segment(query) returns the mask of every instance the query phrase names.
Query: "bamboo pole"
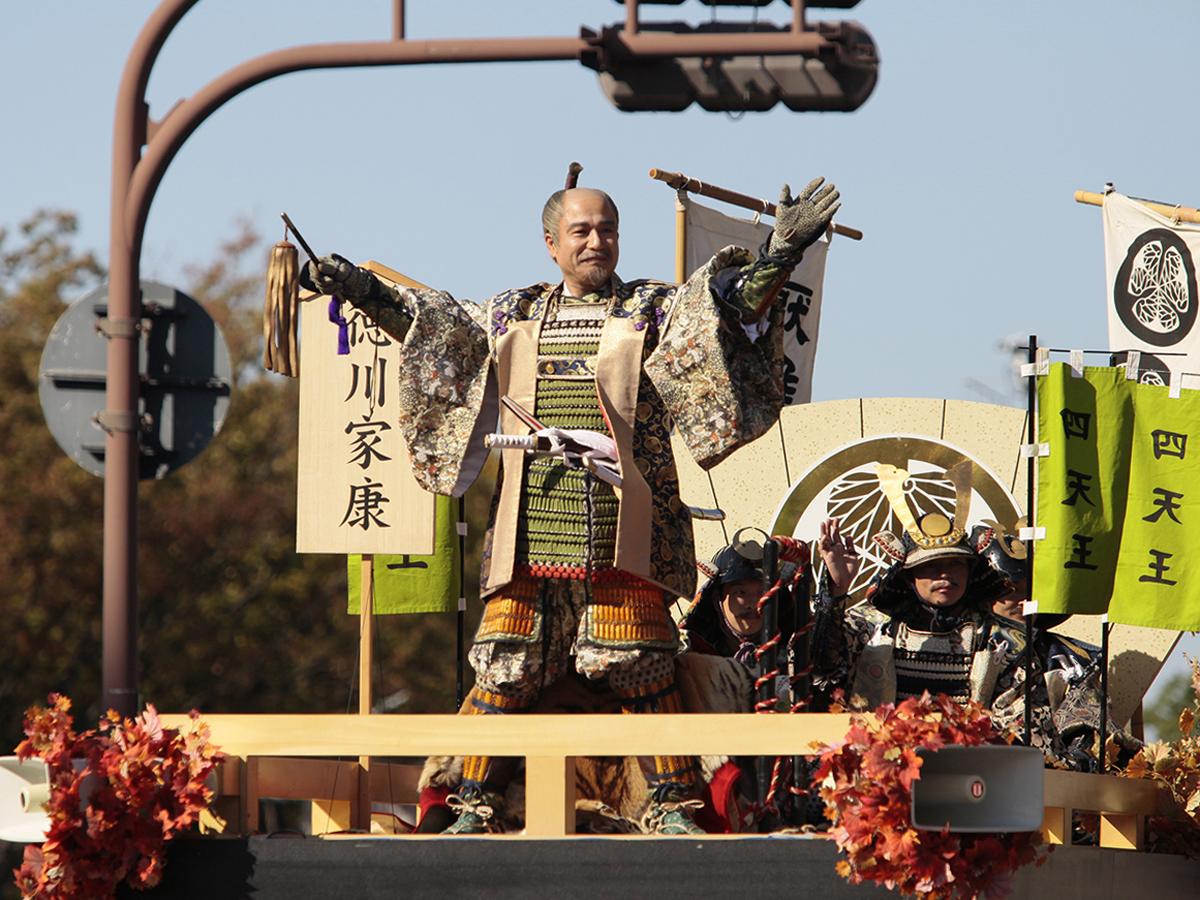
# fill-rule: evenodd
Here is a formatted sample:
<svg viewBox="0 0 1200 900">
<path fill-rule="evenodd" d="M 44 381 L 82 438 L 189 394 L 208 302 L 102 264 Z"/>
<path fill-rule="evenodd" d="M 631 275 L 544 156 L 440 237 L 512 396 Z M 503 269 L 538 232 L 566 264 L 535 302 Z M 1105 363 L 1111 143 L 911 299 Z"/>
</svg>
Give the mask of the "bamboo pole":
<svg viewBox="0 0 1200 900">
<path fill-rule="evenodd" d="M 1131 198 L 1152 210 L 1176 222 L 1200 223 L 1200 210 L 1190 207 L 1176 206 L 1135 198 Z M 1082 204 L 1097 206 L 1103 206 L 1104 194 L 1080 190 L 1076 190 L 1074 194 L 1075 201 Z"/>
<path fill-rule="evenodd" d="M 675 218 L 676 231 L 675 252 L 675 281 L 681 285 L 687 278 L 686 263 L 687 241 L 687 213 L 686 208 L 682 202 L 677 202 Z"/>
<path fill-rule="evenodd" d="M 651 167 L 649 177 L 663 182 L 676 189 L 716 199 L 737 206 L 772 216 L 776 216 L 776 205 L 764 199 L 756 198 L 701 181 L 681 173 L 671 172 Z M 832 232 L 857 241 L 863 239 L 863 231 L 838 224 L 832 224 Z"/>
<path fill-rule="evenodd" d="M 359 716 L 370 716 L 372 704 L 372 688 L 371 677 L 373 657 L 373 598 L 374 590 L 373 567 L 373 554 L 362 554 L 360 566 L 360 636 L 359 661 Z M 370 771 L 372 758 L 368 755 L 359 755 L 357 795 L 352 808 L 351 825 L 354 830 L 371 831 Z"/>
</svg>

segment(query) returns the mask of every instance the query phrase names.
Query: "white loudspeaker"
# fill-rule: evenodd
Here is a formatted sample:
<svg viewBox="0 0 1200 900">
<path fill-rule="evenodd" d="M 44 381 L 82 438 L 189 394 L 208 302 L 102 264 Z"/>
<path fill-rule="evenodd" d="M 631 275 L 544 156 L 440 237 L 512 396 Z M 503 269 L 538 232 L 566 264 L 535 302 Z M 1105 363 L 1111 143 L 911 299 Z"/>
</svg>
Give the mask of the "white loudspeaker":
<svg viewBox="0 0 1200 900">
<path fill-rule="evenodd" d="M 41 759 L 33 758 L 23 761 L 14 756 L 0 757 L 0 840 L 24 843 L 41 843 L 51 822 L 44 807 L 49 798 L 47 767 Z"/>
<path fill-rule="evenodd" d="M 949 746 L 937 751 L 918 750 L 923 760 L 919 779 L 912 784 L 911 818 L 914 828 L 937 831 L 947 827 L 953 832 L 1013 832 L 1038 830 L 1042 825 L 1044 814 L 1044 757 L 1038 748 L 991 745 L 976 746 Z"/>
</svg>

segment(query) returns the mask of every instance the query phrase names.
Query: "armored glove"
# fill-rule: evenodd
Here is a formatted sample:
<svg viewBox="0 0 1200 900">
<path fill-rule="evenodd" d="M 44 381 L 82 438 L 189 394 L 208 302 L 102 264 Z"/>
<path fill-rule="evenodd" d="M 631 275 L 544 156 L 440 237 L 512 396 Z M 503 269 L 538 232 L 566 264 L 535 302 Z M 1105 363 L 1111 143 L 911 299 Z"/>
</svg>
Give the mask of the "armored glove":
<svg viewBox="0 0 1200 900">
<path fill-rule="evenodd" d="M 315 260 L 310 260 L 306 267 L 302 281 L 306 286 L 328 295 L 336 295 L 350 302 L 367 298 L 376 293 L 377 280 L 371 273 L 356 266 L 340 255 L 335 254 L 331 256 L 322 256 Z"/>
<path fill-rule="evenodd" d="M 769 242 L 768 253 L 773 257 L 781 257 L 792 262 L 798 261 L 804 249 L 818 239 L 827 228 L 840 205 L 837 201 L 840 195 L 833 184 L 822 186 L 824 178 L 815 178 L 793 200 L 788 184 L 783 186 L 777 207 L 775 228 Z"/>
</svg>

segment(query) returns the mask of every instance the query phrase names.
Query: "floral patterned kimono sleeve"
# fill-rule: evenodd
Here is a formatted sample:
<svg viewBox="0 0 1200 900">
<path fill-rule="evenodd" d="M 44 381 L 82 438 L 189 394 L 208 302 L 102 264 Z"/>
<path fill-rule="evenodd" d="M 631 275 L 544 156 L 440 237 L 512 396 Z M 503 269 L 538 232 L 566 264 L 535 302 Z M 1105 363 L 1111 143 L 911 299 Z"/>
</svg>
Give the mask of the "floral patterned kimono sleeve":
<svg viewBox="0 0 1200 900">
<path fill-rule="evenodd" d="M 483 309 L 471 301 L 460 301 L 443 291 L 399 289 L 391 296 L 355 304 L 400 342 L 399 367 L 400 428 L 409 451 L 413 474 L 422 488 L 433 493 L 461 496 L 477 476 L 488 455 L 482 437 L 494 429 L 499 409 Z"/>
<path fill-rule="evenodd" d="M 766 432 L 776 421 L 783 402 L 783 363 L 781 309 L 772 303 L 766 311 L 770 324 L 765 333 L 753 339 L 742 326 L 744 309 L 769 304 L 770 296 L 760 296 L 757 289 L 775 280 L 750 279 L 739 287 L 737 276 L 753 264 L 755 258 L 744 249 L 729 246 L 720 252 L 675 292 L 658 345 L 645 361 L 646 370 L 690 452 L 702 468 L 710 469 L 731 453 Z"/>
</svg>

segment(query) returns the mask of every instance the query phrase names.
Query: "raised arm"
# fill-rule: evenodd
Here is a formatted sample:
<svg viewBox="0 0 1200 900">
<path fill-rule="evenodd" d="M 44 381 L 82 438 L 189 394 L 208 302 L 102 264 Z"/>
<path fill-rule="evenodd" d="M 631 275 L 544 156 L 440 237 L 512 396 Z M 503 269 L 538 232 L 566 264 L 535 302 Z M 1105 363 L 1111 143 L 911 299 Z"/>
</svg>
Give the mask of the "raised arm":
<svg viewBox="0 0 1200 900">
<path fill-rule="evenodd" d="M 310 261 L 302 272 L 301 283 L 307 288 L 343 299 L 359 309 L 397 341 L 403 341 L 415 313 L 407 308 L 399 291 L 384 282 L 367 270 L 355 265 L 340 255 L 335 254 Z"/>
<path fill-rule="evenodd" d="M 824 233 L 840 206 L 839 193 L 833 184 L 823 185 L 824 178 L 812 180 L 794 199 L 787 183 L 783 186 L 778 204 L 774 231 L 754 262 L 740 268 L 723 271 L 717 277 L 714 289 L 719 297 L 738 311 L 744 324 L 752 324 L 762 318 L 808 247 Z"/>
</svg>

